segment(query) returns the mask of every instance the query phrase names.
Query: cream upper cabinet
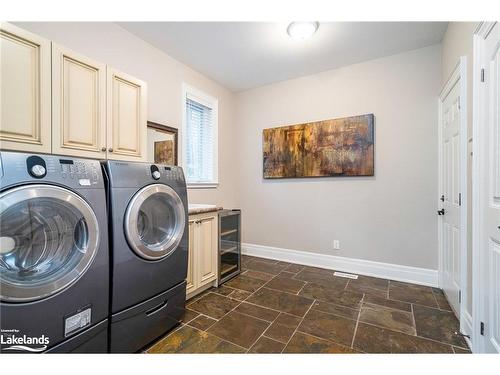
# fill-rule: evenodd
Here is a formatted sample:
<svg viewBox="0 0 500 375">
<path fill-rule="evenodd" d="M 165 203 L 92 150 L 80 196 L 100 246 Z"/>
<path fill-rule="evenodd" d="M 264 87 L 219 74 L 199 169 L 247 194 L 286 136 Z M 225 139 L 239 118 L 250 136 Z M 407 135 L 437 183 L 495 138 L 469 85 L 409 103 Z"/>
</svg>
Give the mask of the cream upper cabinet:
<svg viewBox="0 0 500 375">
<path fill-rule="evenodd" d="M 0 93 L 1 97 L 0 110 L 0 149 L 6 149 L 33 152 L 51 153 L 51 50 L 50 41 L 6 23 L 1 23 L 0 28 Z"/>
<path fill-rule="evenodd" d="M 135 78 L 129 75 L 108 67 L 107 72 L 107 99 L 108 103 L 107 124 L 107 130 L 108 158 L 119 160 L 146 160 L 147 156 L 146 148 L 147 140 L 147 90 L 146 83 Z"/>
<path fill-rule="evenodd" d="M 53 43 L 52 48 L 52 153 L 60 154 L 99 158 L 105 158 L 107 146 L 106 139 L 106 65 L 92 60 L 75 52 Z"/>
<path fill-rule="evenodd" d="M 10 24 L 3 22 L 0 26 L 0 120 L 0 149 L 57 154 L 104 159 L 147 161 L 147 87 L 145 82 L 68 49 Z"/>
</svg>

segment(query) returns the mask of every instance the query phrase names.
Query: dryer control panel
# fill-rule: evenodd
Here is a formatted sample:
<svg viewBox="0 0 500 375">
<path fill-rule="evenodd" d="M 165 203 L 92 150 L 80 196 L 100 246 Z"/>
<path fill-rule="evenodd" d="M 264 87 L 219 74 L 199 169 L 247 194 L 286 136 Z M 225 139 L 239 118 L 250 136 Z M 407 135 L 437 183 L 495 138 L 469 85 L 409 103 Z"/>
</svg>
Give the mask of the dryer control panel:
<svg viewBox="0 0 500 375">
<path fill-rule="evenodd" d="M 169 180 L 175 180 L 184 181 L 184 176 L 182 168 L 181 168 L 174 166 L 161 166 L 160 164 L 160 170 L 163 175 Z"/>
<path fill-rule="evenodd" d="M 173 186 L 177 186 L 185 188 L 186 184 L 182 167 L 169 165 L 138 162 L 116 161 L 109 160 L 105 163 L 109 179 L 109 182 L 112 187 L 135 188 L 145 186 L 152 183 L 164 183 Z"/>
<path fill-rule="evenodd" d="M 144 171 L 148 178 L 156 181 L 169 182 L 184 182 L 184 176 L 183 171 L 181 167 L 165 165 L 157 164 L 148 164 L 150 165 L 144 164 Z"/>
</svg>

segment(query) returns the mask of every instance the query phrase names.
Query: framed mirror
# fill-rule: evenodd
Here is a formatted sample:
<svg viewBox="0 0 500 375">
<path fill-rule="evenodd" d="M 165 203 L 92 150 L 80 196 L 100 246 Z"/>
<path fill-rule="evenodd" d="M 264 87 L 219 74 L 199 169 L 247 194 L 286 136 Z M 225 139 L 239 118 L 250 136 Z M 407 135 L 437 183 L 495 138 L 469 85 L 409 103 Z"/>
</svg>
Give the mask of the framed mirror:
<svg viewBox="0 0 500 375">
<path fill-rule="evenodd" d="M 178 129 L 168 126 L 148 121 L 147 124 L 147 141 L 148 145 L 147 147 L 148 161 L 157 164 L 178 165 Z"/>
</svg>

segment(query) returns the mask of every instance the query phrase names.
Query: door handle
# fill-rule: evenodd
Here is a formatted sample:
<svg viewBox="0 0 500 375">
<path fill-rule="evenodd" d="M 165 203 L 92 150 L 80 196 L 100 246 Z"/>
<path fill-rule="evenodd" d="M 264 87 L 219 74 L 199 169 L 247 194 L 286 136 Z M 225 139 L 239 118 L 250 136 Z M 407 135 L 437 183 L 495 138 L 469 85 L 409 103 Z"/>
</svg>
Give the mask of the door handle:
<svg viewBox="0 0 500 375">
<path fill-rule="evenodd" d="M 444 207 L 443 209 L 437 211 L 437 214 L 440 216 L 444 215 L 445 213 Z"/>
</svg>

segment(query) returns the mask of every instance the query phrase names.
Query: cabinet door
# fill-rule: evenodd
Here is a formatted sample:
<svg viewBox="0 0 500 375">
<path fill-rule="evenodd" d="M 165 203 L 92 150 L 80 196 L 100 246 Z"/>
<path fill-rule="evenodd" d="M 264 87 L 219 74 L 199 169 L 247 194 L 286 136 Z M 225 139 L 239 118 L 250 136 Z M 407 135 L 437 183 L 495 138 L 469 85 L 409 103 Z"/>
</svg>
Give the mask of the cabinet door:
<svg viewBox="0 0 500 375">
<path fill-rule="evenodd" d="M 194 220 L 189 220 L 189 234 L 188 257 L 188 265 L 186 283 L 187 281 L 186 290 L 186 294 L 190 295 L 189 294 L 196 289 L 197 285 L 196 286 L 195 273 L 195 239 L 196 241 L 195 234 L 197 225 Z"/>
<path fill-rule="evenodd" d="M 51 153 L 51 70 L 50 41 L 6 23 L 1 23 L 0 28 L 0 94 L 1 98 L 0 133 L 0 148 L 21 151 Z"/>
<path fill-rule="evenodd" d="M 198 260 L 198 273 L 200 286 L 217 279 L 217 263 L 218 259 L 217 242 L 217 223 L 216 216 L 211 216 L 200 220 L 198 237 L 199 241 L 197 248 Z"/>
<path fill-rule="evenodd" d="M 131 76 L 108 67 L 107 74 L 107 111 L 108 115 L 107 128 L 108 158 L 118 160 L 139 160 L 146 161 L 147 156 L 146 152 L 147 132 L 147 90 L 146 83 Z"/>
<path fill-rule="evenodd" d="M 106 66 L 53 43 L 52 48 L 52 152 L 58 154 L 63 154 L 87 157 L 105 158 L 106 154 Z"/>
</svg>

